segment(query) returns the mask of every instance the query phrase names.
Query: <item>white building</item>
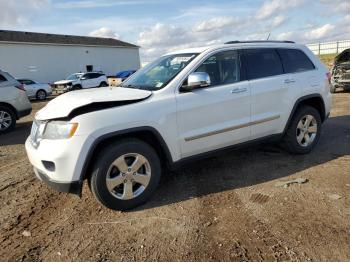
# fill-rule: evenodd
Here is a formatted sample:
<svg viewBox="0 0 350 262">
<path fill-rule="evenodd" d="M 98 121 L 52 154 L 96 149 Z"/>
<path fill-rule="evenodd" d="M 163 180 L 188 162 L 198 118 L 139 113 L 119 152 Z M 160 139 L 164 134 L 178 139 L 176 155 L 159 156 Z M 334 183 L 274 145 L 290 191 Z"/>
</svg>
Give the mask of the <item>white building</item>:
<svg viewBox="0 0 350 262">
<path fill-rule="evenodd" d="M 137 70 L 140 66 L 139 47 L 135 45 L 111 38 L 102 38 L 79 36 L 38 33 L 0 30 L 0 68 L 18 78 L 28 78 L 50 83 L 65 78 L 72 73 L 90 71 L 102 71 L 107 75 L 115 75 L 118 71 L 125 70 Z"/>
</svg>

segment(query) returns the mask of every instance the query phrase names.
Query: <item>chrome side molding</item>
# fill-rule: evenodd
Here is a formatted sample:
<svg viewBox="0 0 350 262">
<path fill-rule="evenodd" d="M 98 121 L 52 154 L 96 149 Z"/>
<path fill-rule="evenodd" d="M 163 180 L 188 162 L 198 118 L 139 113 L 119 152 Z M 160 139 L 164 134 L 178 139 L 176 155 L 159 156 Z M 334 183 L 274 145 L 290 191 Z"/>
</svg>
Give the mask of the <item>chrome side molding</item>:
<svg viewBox="0 0 350 262">
<path fill-rule="evenodd" d="M 253 121 L 243 124 L 230 127 L 209 132 L 194 136 L 184 138 L 186 142 L 191 141 L 202 138 L 214 135 L 231 131 L 259 124 L 275 120 L 280 118 L 280 115 L 276 115 L 270 117 L 254 121 Z"/>
</svg>

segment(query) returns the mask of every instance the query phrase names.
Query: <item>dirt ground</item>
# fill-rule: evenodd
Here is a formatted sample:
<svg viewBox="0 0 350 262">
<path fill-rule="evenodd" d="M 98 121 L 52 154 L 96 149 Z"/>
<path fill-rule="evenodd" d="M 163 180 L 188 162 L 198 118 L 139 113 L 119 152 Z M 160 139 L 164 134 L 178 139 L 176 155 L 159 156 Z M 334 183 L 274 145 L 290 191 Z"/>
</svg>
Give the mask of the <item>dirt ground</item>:
<svg viewBox="0 0 350 262">
<path fill-rule="evenodd" d="M 156 193 L 147 204 L 129 212 L 115 212 L 100 206 L 94 199 L 85 184 L 82 198 L 53 191 L 35 178 L 26 156 L 23 144 L 30 131 L 31 121 L 35 112 L 45 104 L 33 102 L 34 111 L 32 115 L 21 120 L 13 133 L 0 136 L 0 261 L 7 261 L 165 261 L 350 261 L 350 93 L 342 92 L 334 95 L 334 106 L 330 119 L 324 124 L 320 143 L 310 155 L 293 156 L 270 144 L 249 147 L 190 164 L 164 177 Z M 302 184 L 293 184 L 286 188 L 276 187 L 276 183 L 290 180 L 305 177 L 309 182 Z"/>
</svg>

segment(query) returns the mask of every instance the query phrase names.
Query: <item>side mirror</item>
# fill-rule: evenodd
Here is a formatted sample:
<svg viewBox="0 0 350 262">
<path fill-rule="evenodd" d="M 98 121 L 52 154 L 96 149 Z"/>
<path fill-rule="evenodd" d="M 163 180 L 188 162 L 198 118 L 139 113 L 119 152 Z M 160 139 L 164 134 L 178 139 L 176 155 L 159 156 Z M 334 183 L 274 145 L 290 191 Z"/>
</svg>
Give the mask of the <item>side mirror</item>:
<svg viewBox="0 0 350 262">
<path fill-rule="evenodd" d="M 193 72 L 188 76 L 187 85 L 183 85 L 181 88 L 181 91 L 191 91 L 198 88 L 207 87 L 211 85 L 211 83 L 210 76 L 205 72 Z"/>
</svg>

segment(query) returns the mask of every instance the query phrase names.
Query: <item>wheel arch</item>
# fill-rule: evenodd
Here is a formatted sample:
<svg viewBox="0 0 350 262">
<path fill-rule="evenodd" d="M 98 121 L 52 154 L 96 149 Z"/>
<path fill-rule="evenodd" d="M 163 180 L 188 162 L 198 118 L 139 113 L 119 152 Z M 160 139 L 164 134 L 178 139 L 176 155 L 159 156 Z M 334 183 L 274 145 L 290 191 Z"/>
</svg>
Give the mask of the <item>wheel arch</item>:
<svg viewBox="0 0 350 262">
<path fill-rule="evenodd" d="M 114 132 L 103 135 L 97 138 L 93 143 L 89 150 L 86 158 L 85 159 L 80 178 L 81 182 L 87 178 L 91 172 L 93 165 L 94 161 L 98 156 L 99 152 L 106 146 L 118 140 L 125 138 L 134 138 L 139 139 L 145 142 L 154 148 L 160 158 L 161 162 L 169 166 L 173 163 L 173 160 L 169 149 L 166 143 L 161 135 L 155 128 L 147 126 L 143 126 L 145 127 L 140 127 L 127 129 Z"/>
<path fill-rule="evenodd" d="M 36 96 L 37 96 L 39 91 L 44 91 L 47 96 L 47 94 L 46 90 L 42 89 L 44 88 L 39 88 L 36 92 Z"/>
<path fill-rule="evenodd" d="M 283 132 L 284 134 L 287 130 L 289 126 L 293 116 L 298 108 L 299 108 L 304 105 L 308 105 L 314 107 L 320 114 L 323 123 L 326 119 L 326 112 L 324 100 L 320 94 L 312 94 L 301 97 L 297 100 L 294 105 L 291 112 Z"/>
<path fill-rule="evenodd" d="M 15 107 L 8 103 L 2 102 L 0 102 L 0 106 L 8 107 L 8 108 L 12 110 L 16 117 L 16 121 L 17 120 L 19 119 L 19 115 L 18 112 Z"/>
</svg>

